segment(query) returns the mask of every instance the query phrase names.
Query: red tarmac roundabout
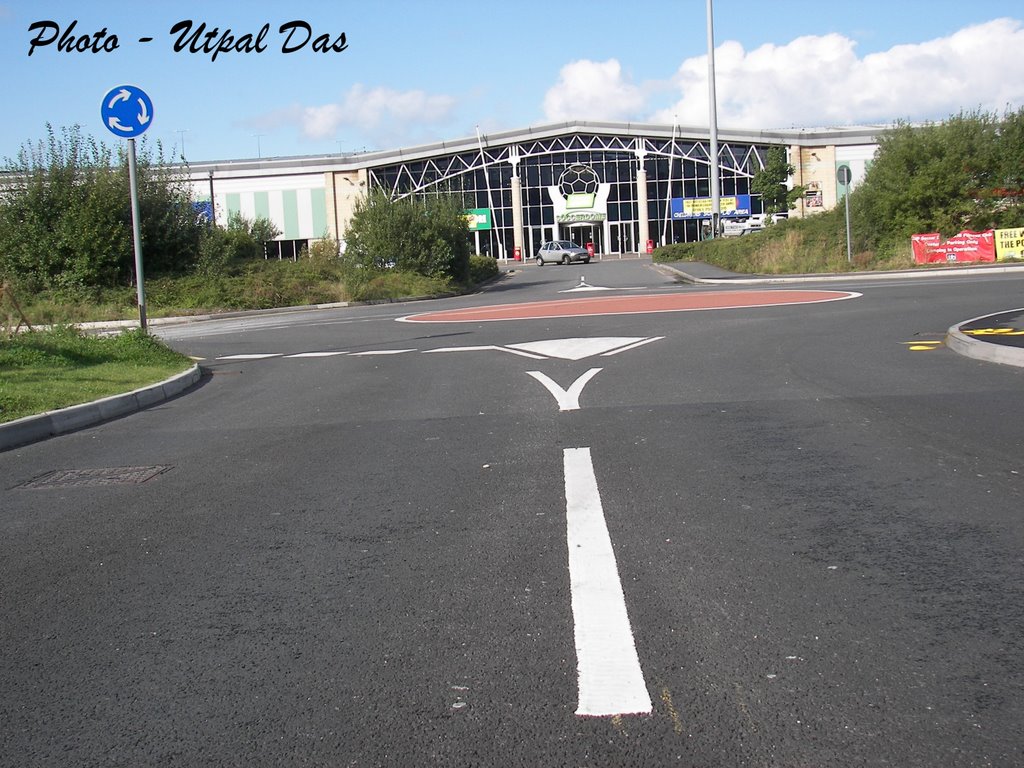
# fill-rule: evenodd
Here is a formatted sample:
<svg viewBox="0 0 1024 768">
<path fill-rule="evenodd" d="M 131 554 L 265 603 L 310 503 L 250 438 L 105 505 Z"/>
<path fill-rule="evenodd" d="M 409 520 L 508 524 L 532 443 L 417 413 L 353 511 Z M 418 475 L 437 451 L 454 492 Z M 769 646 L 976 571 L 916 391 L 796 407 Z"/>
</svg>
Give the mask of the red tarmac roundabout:
<svg viewBox="0 0 1024 768">
<path fill-rule="evenodd" d="M 572 317 L 729 309 L 832 302 L 861 297 L 857 292 L 817 290 L 752 290 L 699 293 L 639 295 L 612 297 L 593 297 L 479 307 L 421 313 L 400 318 L 406 322 L 441 323 L 463 323 Z"/>
</svg>

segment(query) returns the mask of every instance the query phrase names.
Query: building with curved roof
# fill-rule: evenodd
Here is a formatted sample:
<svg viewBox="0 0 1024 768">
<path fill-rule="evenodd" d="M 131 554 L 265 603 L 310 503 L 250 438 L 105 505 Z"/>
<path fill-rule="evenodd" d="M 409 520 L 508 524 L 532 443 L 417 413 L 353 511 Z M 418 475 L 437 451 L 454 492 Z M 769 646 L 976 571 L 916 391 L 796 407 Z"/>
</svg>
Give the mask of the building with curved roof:
<svg viewBox="0 0 1024 768">
<path fill-rule="evenodd" d="M 279 255 L 292 257 L 311 240 L 330 237 L 342 240 L 357 199 L 368 189 L 381 189 L 393 198 L 457 191 L 466 201 L 468 224 L 476 251 L 505 259 L 534 254 L 544 240 L 566 239 L 593 244 L 598 253 L 636 252 L 669 242 L 694 241 L 706 235 L 710 221 L 710 138 L 708 129 L 667 125 L 579 121 L 543 125 L 385 151 L 195 163 L 186 170 L 198 201 L 211 201 L 217 222 L 225 224 L 232 214 L 270 219 L 281 232 L 276 245 Z M 750 184 L 772 146 L 783 146 L 795 171 L 791 182 L 808 190 L 791 215 L 804 216 L 831 208 L 862 179 L 885 127 L 853 127 L 808 130 L 718 131 L 721 212 L 724 219 L 744 218 L 762 211 L 758 196 L 751 194 Z M 840 165 L 851 169 L 849 187 L 836 181 Z"/>
</svg>

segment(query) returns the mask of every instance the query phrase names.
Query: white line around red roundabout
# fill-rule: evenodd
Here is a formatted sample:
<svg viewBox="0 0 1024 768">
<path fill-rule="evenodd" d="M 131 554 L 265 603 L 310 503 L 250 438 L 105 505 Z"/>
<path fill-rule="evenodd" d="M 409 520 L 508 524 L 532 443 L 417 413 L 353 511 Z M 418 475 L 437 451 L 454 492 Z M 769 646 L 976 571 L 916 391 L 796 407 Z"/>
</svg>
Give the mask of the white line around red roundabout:
<svg viewBox="0 0 1024 768">
<path fill-rule="evenodd" d="M 756 290 L 590 297 L 467 308 L 419 313 L 397 319 L 402 322 L 445 323 L 493 322 L 511 320 L 552 319 L 562 317 L 574 317 L 751 308 L 832 302 L 861 297 L 861 293 L 846 291 L 816 290 Z"/>
</svg>

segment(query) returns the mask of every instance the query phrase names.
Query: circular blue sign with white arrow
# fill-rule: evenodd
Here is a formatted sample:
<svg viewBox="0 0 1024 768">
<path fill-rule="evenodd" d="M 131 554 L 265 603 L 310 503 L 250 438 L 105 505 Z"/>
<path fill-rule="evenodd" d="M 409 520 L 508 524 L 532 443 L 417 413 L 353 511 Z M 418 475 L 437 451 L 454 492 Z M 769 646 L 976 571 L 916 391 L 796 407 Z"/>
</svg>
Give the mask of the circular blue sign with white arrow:
<svg viewBox="0 0 1024 768">
<path fill-rule="evenodd" d="M 104 125 L 115 135 L 122 138 L 133 138 L 142 134 L 150 126 L 153 116 L 153 105 L 149 96 L 141 89 L 132 85 L 122 85 L 111 89 L 104 97 L 101 107 L 101 115 Z"/>
</svg>

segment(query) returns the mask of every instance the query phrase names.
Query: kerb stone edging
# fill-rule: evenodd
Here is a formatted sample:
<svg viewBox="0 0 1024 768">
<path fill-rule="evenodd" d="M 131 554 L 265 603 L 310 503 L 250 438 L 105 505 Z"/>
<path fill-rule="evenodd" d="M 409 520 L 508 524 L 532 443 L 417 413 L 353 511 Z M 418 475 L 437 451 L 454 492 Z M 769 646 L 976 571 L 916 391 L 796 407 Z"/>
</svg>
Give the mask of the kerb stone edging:
<svg viewBox="0 0 1024 768">
<path fill-rule="evenodd" d="M 171 398 L 197 383 L 201 376 L 200 366 L 196 364 L 186 371 L 157 384 L 83 404 L 26 417 L 0 425 L 0 450 L 5 450 L 81 429 L 105 421 L 133 413 Z"/>
</svg>

